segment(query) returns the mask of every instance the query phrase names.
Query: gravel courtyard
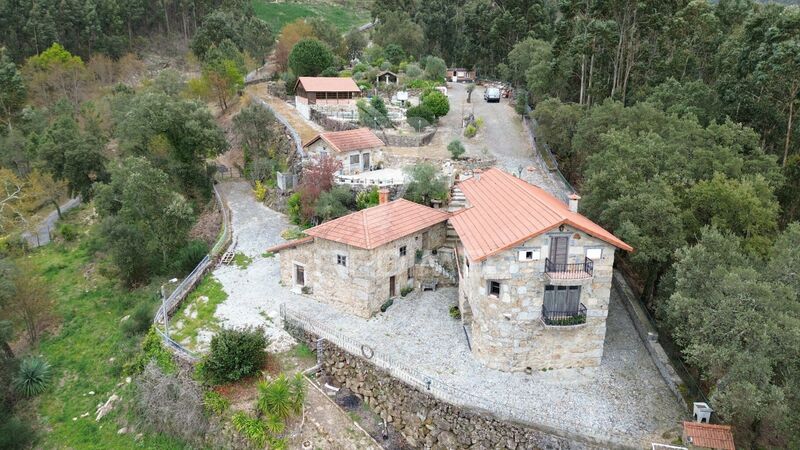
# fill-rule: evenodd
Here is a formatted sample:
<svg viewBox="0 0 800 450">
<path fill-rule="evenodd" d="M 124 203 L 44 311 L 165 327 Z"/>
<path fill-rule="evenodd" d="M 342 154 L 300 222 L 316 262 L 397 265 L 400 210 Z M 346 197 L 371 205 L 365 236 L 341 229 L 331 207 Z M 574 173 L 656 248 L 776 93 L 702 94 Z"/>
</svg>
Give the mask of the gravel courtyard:
<svg viewBox="0 0 800 450">
<path fill-rule="evenodd" d="M 518 408 L 535 411 L 543 423 L 571 426 L 611 435 L 623 433 L 642 441 L 661 438 L 664 432 L 675 430 L 685 415 L 657 372 L 620 301 L 612 295 L 603 362 L 599 367 L 536 372 L 531 375 L 506 373 L 483 368 L 471 357 L 460 322 L 449 317 L 448 308 L 456 303 L 456 289 L 448 288 L 422 295 L 415 291 L 407 297 L 399 299 L 387 312 L 367 320 L 348 315 L 304 296 L 294 294 L 279 284 L 279 256 L 263 257 L 264 249 L 283 241 L 279 234 L 289 226 L 286 217 L 255 202 L 249 186 L 241 181 L 221 184 L 221 190 L 231 207 L 236 250 L 253 258 L 253 262 L 244 270 L 234 266 L 220 266 L 212 273 L 224 286 L 229 298 L 217 307 L 216 316 L 224 327 L 263 326 L 271 340 L 270 351 L 285 351 L 295 343 L 281 327 L 279 315 L 280 304 L 286 303 L 287 308 L 319 321 L 358 342 L 362 342 L 435 378 L 464 390 Z"/>
</svg>

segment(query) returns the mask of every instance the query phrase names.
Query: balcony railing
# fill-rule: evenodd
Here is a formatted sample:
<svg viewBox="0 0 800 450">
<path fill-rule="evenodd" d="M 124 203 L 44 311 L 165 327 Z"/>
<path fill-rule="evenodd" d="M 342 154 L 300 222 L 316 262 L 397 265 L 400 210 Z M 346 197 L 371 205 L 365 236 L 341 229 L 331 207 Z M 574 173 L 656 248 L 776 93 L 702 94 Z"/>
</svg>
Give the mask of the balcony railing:
<svg viewBox="0 0 800 450">
<path fill-rule="evenodd" d="M 545 324 L 549 326 L 567 326 L 578 325 L 586 323 L 587 311 L 585 306 L 581 303 L 576 310 L 568 311 L 554 311 L 548 310 L 543 304 L 542 309 L 542 319 Z"/>
<path fill-rule="evenodd" d="M 571 279 L 592 277 L 593 273 L 593 262 L 590 258 L 585 257 L 583 262 L 577 263 L 556 263 L 548 258 L 545 259 L 545 271 L 551 279 Z"/>
</svg>

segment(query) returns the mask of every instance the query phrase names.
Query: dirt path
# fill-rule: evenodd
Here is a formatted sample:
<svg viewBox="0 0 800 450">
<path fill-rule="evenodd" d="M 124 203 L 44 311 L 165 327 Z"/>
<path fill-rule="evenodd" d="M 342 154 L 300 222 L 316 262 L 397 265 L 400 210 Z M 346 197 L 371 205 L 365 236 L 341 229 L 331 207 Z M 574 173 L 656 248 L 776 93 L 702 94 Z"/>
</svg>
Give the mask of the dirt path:
<svg viewBox="0 0 800 450">
<path fill-rule="evenodd" d="M 287 120 L 300 136 L 303 143 L 307 142 L 320 132 L 323 131 L 322 128 L 310 123 L 301 117 L 294 108 L 282 100 L 272 96 L 267 92 L 267 88 L 265 84 L 256 84 L 248 87 L 246 91 L 249 95 L 253 95 L 262 99 L 271 107 L 280 114 Z"/>
<path fill-rule="evenodd" d="M 353 423 L 352 418 L 347 415 L 312 384 L 308 381 L 308 389 L 306 399 L 307 414 L 306 419 L 313 425 L 314 431 L 305 426 L 302 435 L 303 440 L 309 440 L 314 448 L 344 450 L 380 450 L 379 446 L 375 445 L 374 441 Z M 296 443 L 302 444 L 302 441 Z"/>
<path fill-rule="evenodd" d="M 23 233 L 22 236 L 27 242 L 29 246 L 33 248 L 48 244 L 50 241 L 51 231 L 53 231 L 56 223 L 59 219 L 58 213 L 55 209 L 47 215 L 38 226 L 35 233 L 27 232 Z M 75 197 L 60 205 L 61 214 L 63 214 L 80 204 L 80 197 Z"/>
</svg>

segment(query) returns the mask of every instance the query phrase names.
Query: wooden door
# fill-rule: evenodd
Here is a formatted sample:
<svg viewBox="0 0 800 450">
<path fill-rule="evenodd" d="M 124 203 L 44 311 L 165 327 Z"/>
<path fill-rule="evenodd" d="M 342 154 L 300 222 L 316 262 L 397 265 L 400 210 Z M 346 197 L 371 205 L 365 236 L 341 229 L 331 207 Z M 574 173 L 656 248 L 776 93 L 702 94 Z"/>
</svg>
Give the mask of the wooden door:
<svg viewBox="0 0 800 450">
<path fill-rule="evenodd" d="M 304 267 L 299 265 L 295 265 L 296 276 L 295 277 L 295 284 L 300 286 L 304 286 L 305 284 L 304 271 Z"/>
<path fill-rule="evenodd" d="M 362 156 L 362 168 L 365 172 L 370 170 L 370 153 L 364 153 Z"/>
<path fill-rule="evenodd" d="M 389 296 L 391 297 L 395 297 L 396 295 L 396 278 L 395 276 L 391 276 L 389 280 Z"/>
<path fill-rule="evenodd" d="M 564 268 L 567 262 L 569 237 L 565 236 L 555 236 L 550 239 L 549 259 L 552 263 L 560 266 Z"/>
</svg>

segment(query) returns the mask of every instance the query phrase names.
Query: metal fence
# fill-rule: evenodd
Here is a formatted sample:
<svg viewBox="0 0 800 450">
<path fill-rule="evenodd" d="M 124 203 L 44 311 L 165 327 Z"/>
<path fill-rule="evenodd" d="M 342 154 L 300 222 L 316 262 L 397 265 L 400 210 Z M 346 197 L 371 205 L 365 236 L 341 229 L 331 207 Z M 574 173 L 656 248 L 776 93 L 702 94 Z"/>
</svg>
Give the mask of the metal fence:
<svg viewBox="0 0 800 450">
<path fill-rule="evenodd" d="M 542 160 L 546 157 L 551 162 L 542 161 L 545 165 L 548 172 L 556 174 L 558 179 L 553 181 L 560 184 L 559 193 L 563 193 L 562 200 L 567 202 L 567 193 L 575 193 L 577 192 L 561 171 L 557 159 L 549 147 L 546 143 L 541 143 L 536 139 L 538 125 L 535 119 L 530 117 L 531 107 L 527 106 L 526 114 L 522 117 L 530 140 L 536 152 L 539 159 Z"/>
<path fill-rule="evenodd" d="M 593 429 L 585 424 L 572 422 L 561 418 L 557 420 L 545 421 L 535 413 L 505 403 L 496 399 L 482 397 L 439 380 L 403 363 L 392 357 L 348 337 L 320 322 L 295 311 L 291 311 L 282 303 L 280 311 L 286 328 L 305 331 L 334 345 L 347 353 L 366 360 L 371 364 L 420 391 L 426 393 L 443 402 L 470 410 L 478 414 L 487 414 L 497 419 L 533 428 L 546 433 L 571 439 L 576 439 L 611 448 L 641 448 L 644 444 L 643 440 L 633 435 L 628 431 L 615 428 Z"/>
<path fill-rule="evenodd" d="M 213 188 L 217 203 L 221 210 L 223 217 L 222 228 L 219 238 L 211 250 L 197 265 L 190 274 L 186 276 L 171 294 L 165 299 L 157 311 L 153 320 L 155 324 L 164 324 L 181 303 L 200 281 L 208 269 L 213 266 L 216 257 L 230 244 L 232 236 L 230 224 L 230 212 L 216 185 Z M 156 330 L 166 345 L 180 356 L 195 362 L 198 358 L 196 354 L 182 346 L 157 328 Z"/>
</svg>

